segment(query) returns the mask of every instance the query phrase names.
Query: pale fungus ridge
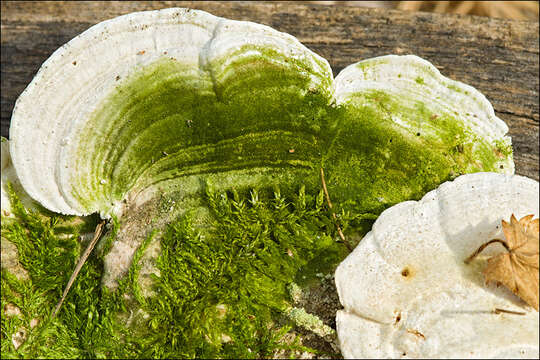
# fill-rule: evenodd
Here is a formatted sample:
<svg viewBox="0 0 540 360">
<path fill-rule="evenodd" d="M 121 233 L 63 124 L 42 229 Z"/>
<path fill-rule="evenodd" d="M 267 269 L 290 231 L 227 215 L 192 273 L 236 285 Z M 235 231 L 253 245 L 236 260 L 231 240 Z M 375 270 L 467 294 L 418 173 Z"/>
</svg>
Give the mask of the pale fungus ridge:
<svg viewBox="0 0 540 360">
<path fill-rule="evenodd" d="M 8 218 L 12 217 L 9 193 L 9 186 L 11 186 L 18 195 L 23 204 L 27 207 L 34 208 L 38 205 L 24 190 L 21 185 L 12 162 L 9 149 L 9 141 L 5 138 L 1 136 L 1 188 L 0 186 L 1 198 L 0 202 L 1 206 L 2 216 Z"/>
<path fill-rule="evenodd" d="M 499 358 L 503 357 L 520 358 L 538 357 L 539 316 L 537 311 L 504 287 L 497 287 L 493 282 L 486 285 L 482 274 L 488 256 L 501 252 L 502 247 L 488 248 L 468 265 L 463 261 L 481 245 L 490 239 L 502 237 L 501 219 L 508 221 L 513 213 L 518 218 L 530 214 L 539 215 L 539 182 L 524 177 L 490 173 L 475 173 L 461 176 L 428 193 L 419 201 L 402 202 L 384 211 L 358 246 L 336 269 L 336 286 L 344 309 L 337 313 L 337 329 L 342 353 L 347 358 Z"/>
<path fill-rule="evenodd" d="M 442 76 L 438 70 L 426 60 L 413 56 L 388 55 L 358 62 L 345 68 L 336 78 L 336 96 L 338 103 L 348 102 L 360 105 L 373 107 L 413 134 L 436 141 L 445 136 L 459 141 L 454 150 L 463 153 L 469 148 L 472 153 L 479 157 L 482 151 L 490 151 L 495 143 L 497 144 L 498 160 L 494 165 L 506 173 L 513 173 L 514 165 L 508 154 L 511 150 L 510 138 L 504 136 L 508 131 L 507 125 L 495 116 L 493 108 L 486 97 L 470 86 Z M 488 159 L 481 158 L 474 160 L 469 158 L 468 171 L 472 172 L 477 171 L 483 166 L 480 162 Z M 464 134 L 455 130 L 452 126 L 463 126 Z"/>
</svg>

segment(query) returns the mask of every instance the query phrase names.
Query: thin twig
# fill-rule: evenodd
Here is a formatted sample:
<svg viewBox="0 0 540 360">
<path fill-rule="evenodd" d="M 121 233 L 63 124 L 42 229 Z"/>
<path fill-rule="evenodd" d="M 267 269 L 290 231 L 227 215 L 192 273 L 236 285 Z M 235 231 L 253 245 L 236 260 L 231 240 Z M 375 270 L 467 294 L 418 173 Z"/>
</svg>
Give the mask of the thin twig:
<svg viewBox="0 0 540 360">
<path fill-rule="evenodd" d="M 323 168 L 321 166 L 320 171 L 321 179 L 324 193 L 330 210 L 332 214 L 332 216 L 336 224 L 337 230 L 340 237 L 350 252 L 351 251 L 353 250 L 350 246 L 348 242 L 346 240 L 339 224 L 330 199 L 325 180 Z"/>
<path fill-rule="evenodd" d="M 520 312 L 508 310 L 497 308 L 496 307 L 493 311 L 494 314 L 506 313 L 518 315 L 526 315 L 526 313 L 524 312 Z"/>
<path fill-rule="evenodd" d="M 69 280 L 61 298 L 52 314 L 53 319 L 57 313 L 61 307 L 61 306 L 67 295 L 75 279 L 89 256 L 100 237 L 105 224 L 105 220 L 97 225 L 94 236 L 92 240 L 79 260 Z"/>
<path fill-rule="evenodd" d="M 498 239 L 493 239 L 489 241 L 480 246 L 475 252 L 466 259 L 464 260 L 465 264 L 467 264 L 471 261 L 481 252 L 489 245 L 493 243 L 501 243 L 506 249 L 506 250 L 510 252 L 510 249 L 505 241 Z"/>
</svg>

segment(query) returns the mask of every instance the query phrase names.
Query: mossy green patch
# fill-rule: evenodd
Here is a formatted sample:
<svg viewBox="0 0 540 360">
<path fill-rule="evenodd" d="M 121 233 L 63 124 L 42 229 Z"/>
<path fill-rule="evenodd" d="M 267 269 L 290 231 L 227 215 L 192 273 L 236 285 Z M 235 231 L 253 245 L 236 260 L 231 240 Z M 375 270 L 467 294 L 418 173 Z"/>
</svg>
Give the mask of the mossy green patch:
<svg viewBox="0 0 540 360">
<path fill-rule="evenodd" d="M 451 114 L 432 110 L 430 106 L 417 99 L 404 97 L 398 98 L 384 91 L 367 91 L 353 95 L 349 102 L 342 107 L 343 112 L 336 138 L 324 158 L 324 163 L 328 187 L 333 200 L 338 206 L 358 215 L 376 215 L 389 206 L 405 200 L 418 199 L 441 183 L 452 179 L 462 174 L 480 171 L 499 171 L 497 164 L 500 160 L 489 142 L 476 136 Z M 358 225 L 365 224 L 362 220 Z"/>
<path fill-rule="evenodd" d="M 8 316 L 2 313 L 2 358 L 24 358 L 51 357 L 55 358 L 96 357 L 100 350 L 100 345 L 105 341 L 100 337 L 112 325 L 107 317 L 100 316 L 100 311 L 118 303 L 106 299 L 99 283 L 100 277 L 101 260 L 94 257 L 90 259 L 79 275 L 60 316 L 54 319 L 50 319 L 50 314 L 59 298 L 81 252 L 81 245 L 77 239 L 79 231 L 89 227 L 95 227 L 96 217 L 84 219 L 85 226 L 79 228 L 71 227 L 67 229 L 65 225 L 66 218 L 58 216 L 50 218 L 24 208 L 12 192 L 11 197 L 15 220 L 6 222 L 2 216 L 2 238 L 11 242 L 17 246 L 19 262 L 27 270 L 30 280 L 17 279 L 6 268 L 2 267 L 2 309 L 6 309 L 8 303 L 20 309 L 21 316 Z M 25 340 L 16 351 L 12 342 L 12 335 L 21 331 L 26 333 Z M 107 344 L 113 339 L 109 338 Z"/>
<path fill-rule="evenodd" d="M 263 340 L 272 338 L 272 331 L 267 327 L 288 305 L 288 292 L 286 287 L 300 270 L 317 254 L 335 247 L 343 247 L 334 242 L 326 233 L 332 233 L 332 224 L 323 208 L 313 207 L 313 201 L 300 194 L 293 207 L 277 193 L 272 200 L 262 201 L 255 190 L 249 199 L 242 199 L 237 195 L 209 193 L 207 199 L 210 209 L 218 221 L 204 236 L 195 232 L 188 216 L 171 225 L 162 240 L 162 254 L 157 262 L 160 275 L 155 277 L 157 296 L 143 301 L 141 305 L 151 316 L 150 326 L 156 329 L 151 348 L 164 348 L 168 344 L 174 344 L 163 356 L 200 357 L 229 357 L 250 358 L 254 356 L 270 356 L 275 349 Z M 153 349 L 147 356 L 156 356 Z M 320 239 L 321 235 L 330 241 Z"/>
<path fill-rule="evenodd" d="M 276 188 L 273 192 L 250 191 L 247 196 L 234 192 L 217 192 L 207 185 L 204 200 L 213 220 L 203 232 L 193 225 L 189 213 L 170 224 L 161 239 L 162 252 L 157 261 L 159 272 L 154 278 L 155 295 L 147 298 L 141 296 L 137 283 L 140 259 L 153 234 L 139 247 L 128 275 L 113 294 L 100 286 L 103 267 L 101 255 L 92 255 L 81 271 L 56 318 L 50 320 L 50 315 L 84 247 L 77 239 L 76 229 L 67 237 L 58 233 L 59 220 L 44 218 L 27 210 L 14 198 L 16 220 L 2 226 L 2 236 L 15 244 L 19 251 L 19 261 L 29 271 L 30 280 L 17 280 L 6 268 L 2 270 L 2 306 L 15 305 L 22 311 L 22 318 L 2 316 L 2 350 L 5 357 L 79 357 L 83 358 L 170 357 L 174 358 L 211 357 L 246 358 L 272 357 L 277 350 L 318 352 L 302 346 L 300 340 L 290 343 L 283 342 L 281 338 L 297 325 L 286 316 L 293 303 L 287 287 L 300 275 L 329 271 L 347 252 L 344 245 L 335 241 L 336 231 L 331 215 L 325 206 L 322 192 L 312 197 L 301 188 L 294 196 L 285 199 Z M 22 345 L 16 350 L 11 341 L 13 335 L 23 327 L 28 334 Z M 31 319 L 39 319 L 37 327 L 30 328 Z M 340 219 L 346 230 L 349 218 Z M 88 224 L 95 224 L 97 219 L 87 219 Z"/>
<path fill-rule="evenodd" d="M 324 107 L 329 101 L 328 94 L 316 91 L 305 94 L 311 80 L 309 73 L 298 71 L 299 64 L 286 68 L 266 59 L 276 55 L 272 53 L 264 57 L 244 57 L 235 65 L 236 75 L 222 79 L 214 74 L 172 59 L 163 59 L 145 68 L 119 86 L 94 114 L 85 129 L 79 147 L 79 156 L 75 165 L 80 171 L 73 174 L 74 196 L 91 211 L 109 207 L 110 203 L 120 200 L 134 187 L 140 189 L 158 181 L 193 174 L 221 172 L 237 169 L 276 167 L 285 169 L 311 166 L 313 159 L 319 158 L 323 144 L 332 133 Z M 93 176 L 80 177 L 82 172 Z"/>
<path fill-rule="evenodd" d="M 507 157 L 512 156 L 513 152 L 512 146 L 510 142 L 511 141 L 500 139 L 499 139 L 495 141 L 495 146 L 498 153 L 500 153 L 496 155 Z"/>
<path fill-rule="evenodd" d="M 216 174 L 226 174 L 218 185 L 221 190 L 253 186 L 252 174 L 264 174 L 261 185 L 284 185 L 267 174 L 284 173 L 293 188 L 305 184 L 317 184 L 319 167 L 328 168 L 328 184 L 337 202 L 355 204 L 351 209 L 360 214 L 377 214 L 389 205 L 405 200 L 419 197 L 443 182 L 464 173 L 479 171 L 498 171 L 498 158 L 493 145 L 475 136 L 454 113 L 434 107 L 412 96 L 396 96 L 386 91 L 366 91 L 351 95 L 349 102 L 339 106 L 334 105 L 323 74 L 314 73 L 309 62 L 291 59 L 272 49 L 247 47 L 239 49 L 227 59 L 216 59 L 203 68 L 168 58 L 164 58 L 144 68 L 119 85 L 94 114 L 84 130 L 75 167 L 82 170 L 73 172 L 74 196 L 91 211 L 106 211 L 129 193 L 137 193 L 150 186 L 160 186 L 160 191 L 167 193 L 167 188 L 188 188 L 192 177 L 204 178 Z M 362 68 L 377 65 L 368 62 L 357 65 Z M 308 192 L 316 191 L 317 186 L 308 186 Z M 314 84 L 312 77 L 317 78 L 321 83 Z M 423 83 L 423 78 L 419 77 L 415 81 Z"/>
</svg>

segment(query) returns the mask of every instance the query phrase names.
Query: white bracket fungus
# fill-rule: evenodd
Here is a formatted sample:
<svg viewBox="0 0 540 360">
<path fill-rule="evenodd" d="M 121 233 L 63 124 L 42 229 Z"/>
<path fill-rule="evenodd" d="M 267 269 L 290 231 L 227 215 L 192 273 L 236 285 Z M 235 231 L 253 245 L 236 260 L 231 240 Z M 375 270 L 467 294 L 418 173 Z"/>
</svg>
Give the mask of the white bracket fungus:
<svg viewBox="0 0 540 360">
<path fill-rule="evenodd" d="M 502 251 L 495 246 L 484 251 L 481 256 L 467 266 L 463 261 L 489 239 L 502 237 L 501 220 L 509 220 L 512 213 L 518 218 L 530 214 L 539 215 L 539 183 L 528 178 L 491 173 L 476 173 L 461 176 L 428 193 L 419 201 L 402 202 L 384 211 L 357 247 L 337 268 L 335 276 L 340 300 L 345 309 L 337 313 L 337 330 L 342 353 L 347 358 L 526 358 L 539 356 L 539 313 L 505 288 L 485 283 L 482 273 L 488 255 Z M 500 309 L 521 313 L 515 314 L 495 310 Z"/>
</svg>

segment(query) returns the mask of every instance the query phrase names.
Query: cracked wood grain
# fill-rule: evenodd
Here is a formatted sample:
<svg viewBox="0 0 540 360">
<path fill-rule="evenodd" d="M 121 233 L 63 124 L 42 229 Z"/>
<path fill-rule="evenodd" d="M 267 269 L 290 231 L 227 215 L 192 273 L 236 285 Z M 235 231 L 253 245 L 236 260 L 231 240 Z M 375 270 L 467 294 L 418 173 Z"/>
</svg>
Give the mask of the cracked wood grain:
<svg viewBox="0 0 540 360">
<path fill-rule="evenodd" d="M 301 42 L 328 60 L 335 75 L 347 65 L 371 57 L 389 54 L 415 54 L 430 61 L 446 76 L 472 85 L 484 94 L 493 105 L 498 116 L 508 124 L 513 141 L 516 173 L 539 180 L 539 22 L 515 21 L 469 16 L 401 12 L 396 10 L 299 4 L 290 2 L 178 2 L 174 1 L 106 2 L 93 1 L 89 2 L 1 2 L 1 134 L 8 137 L 10 116 L 16 99 L 33 77 L 41 64 L 59 47 L 95 23 L 126 13 L 178 6 L 204 10 L 218 16 L 261 23 L 296 36 Z"/>
</svg>

